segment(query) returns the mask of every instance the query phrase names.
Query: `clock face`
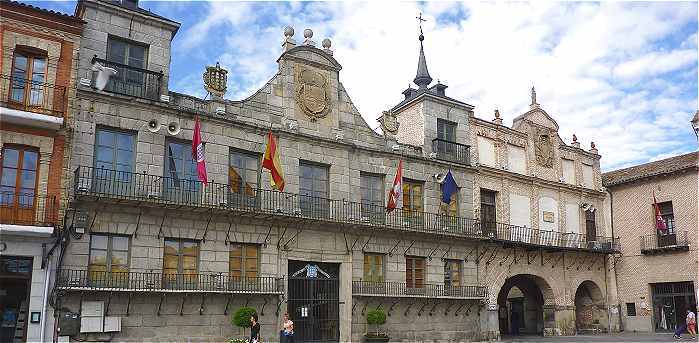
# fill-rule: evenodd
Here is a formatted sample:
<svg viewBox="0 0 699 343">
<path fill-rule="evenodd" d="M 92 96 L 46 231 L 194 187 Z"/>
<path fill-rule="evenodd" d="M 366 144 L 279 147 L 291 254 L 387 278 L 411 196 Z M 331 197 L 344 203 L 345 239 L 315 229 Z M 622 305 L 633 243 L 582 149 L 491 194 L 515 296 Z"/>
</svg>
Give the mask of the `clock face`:
<svg viewBox="0 0 699 343">
<path fill-rule="evenodd" d="M 385 130 L 391 133 L 396 133 L 399 125 L 398 124 L 397 119 L 395 116 L 388 113 L 384 113 L 382 123 Z"/>
</svg>

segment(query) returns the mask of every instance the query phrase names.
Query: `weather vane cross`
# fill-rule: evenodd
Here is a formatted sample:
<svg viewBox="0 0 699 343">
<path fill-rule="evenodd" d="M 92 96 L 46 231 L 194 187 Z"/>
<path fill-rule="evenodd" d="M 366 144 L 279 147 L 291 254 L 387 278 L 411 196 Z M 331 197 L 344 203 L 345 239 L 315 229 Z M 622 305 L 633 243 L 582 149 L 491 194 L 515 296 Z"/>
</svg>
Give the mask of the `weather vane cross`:
<svg viewBox="0 0 699 343">
<path fill-rule="evenodd" d="M 415 18 L 418 19 L 419 28 L 420 30 L 420 34 L 423 34 L 422 25 L 422 23 L 427 21 L 426 19 L 422 18 L 422 13 L 420 12 L 419 16 Z"/>
</svg>

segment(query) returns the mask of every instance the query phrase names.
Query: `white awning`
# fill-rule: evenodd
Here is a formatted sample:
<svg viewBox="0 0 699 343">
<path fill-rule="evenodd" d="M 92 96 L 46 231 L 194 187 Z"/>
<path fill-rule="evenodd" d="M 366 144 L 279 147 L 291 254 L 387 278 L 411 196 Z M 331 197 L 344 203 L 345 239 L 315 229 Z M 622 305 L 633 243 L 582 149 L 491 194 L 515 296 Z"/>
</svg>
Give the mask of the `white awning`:
<svg viewBox="0 0 699 343">
<path fill-rule="evenodd" d="M 0 237 L 7 235 L 19 236 L 34 237 L 50 237 L 54 231 L 54 227 L 48 226 L 38 226 L 20 225 L 0 224 Z"/>
<path fill-rule="evenodd" d="M 26 126 L 57 130 L 62 126 L 64 119 L 60 117 L 18 110 L 5 107 L 0 107 L 0 120 L 3 122 Z"/>
</svg>

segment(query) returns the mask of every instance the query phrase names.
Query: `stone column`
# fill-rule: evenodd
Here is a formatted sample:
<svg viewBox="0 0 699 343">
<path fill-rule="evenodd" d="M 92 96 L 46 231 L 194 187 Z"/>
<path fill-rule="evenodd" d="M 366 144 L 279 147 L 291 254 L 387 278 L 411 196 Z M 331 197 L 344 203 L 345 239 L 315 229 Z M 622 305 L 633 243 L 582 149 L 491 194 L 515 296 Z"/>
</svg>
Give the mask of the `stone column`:
<svg viewBox="0 0 699 343">
<path fill-rule="evenodd" d="M 339 286 L 339 294 L 340 298 L 339 311 L 339 318 L 340 322 L 339 333 L 339 338 L 340 342 L 351 342 L 352 308 L 352 254 L 347 254 L 340 265 Z"/>
<path fill-rule="evenodd" d="M 499 340 L 500 338 L 499 326 L 498 309 L 498 304 L 483 304 L 481 309 L 483 314 L 480 317 L 480 332 L 481 340 Z"/>
</svg>

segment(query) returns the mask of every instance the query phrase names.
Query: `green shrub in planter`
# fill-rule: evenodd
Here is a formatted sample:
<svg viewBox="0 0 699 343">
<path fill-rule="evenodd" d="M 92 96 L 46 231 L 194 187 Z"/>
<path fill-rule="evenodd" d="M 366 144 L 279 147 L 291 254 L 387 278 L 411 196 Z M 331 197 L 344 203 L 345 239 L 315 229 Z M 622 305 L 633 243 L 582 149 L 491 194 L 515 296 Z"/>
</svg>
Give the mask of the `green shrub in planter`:
<svg viewBox="0 0 699 343">
<path fill-rule="evenodd" d="M 255 308 L 249 307 L 242 307 L 236 311 L 233 316 L 232 320 L 232 324 L 243 329 L 245 333 L 245 328 L 248 328 L 252 326 L 250 319 L 256 312 Z"/>
<path fill-rule="evenodd" d="M 375 326 L 375 332 L 369 332 L 365 335 L 366 341 L 373 341 L 377 339 L 381 341 L 388 342 L 388 337 L 386 333 L 379 333 L 379 326 L 386 323 L 386 315 L 384 311 L 380 309 L 376 309 L 368 312 L 367 315 L 367 324 L 371 326 Z"/>
</svg>

